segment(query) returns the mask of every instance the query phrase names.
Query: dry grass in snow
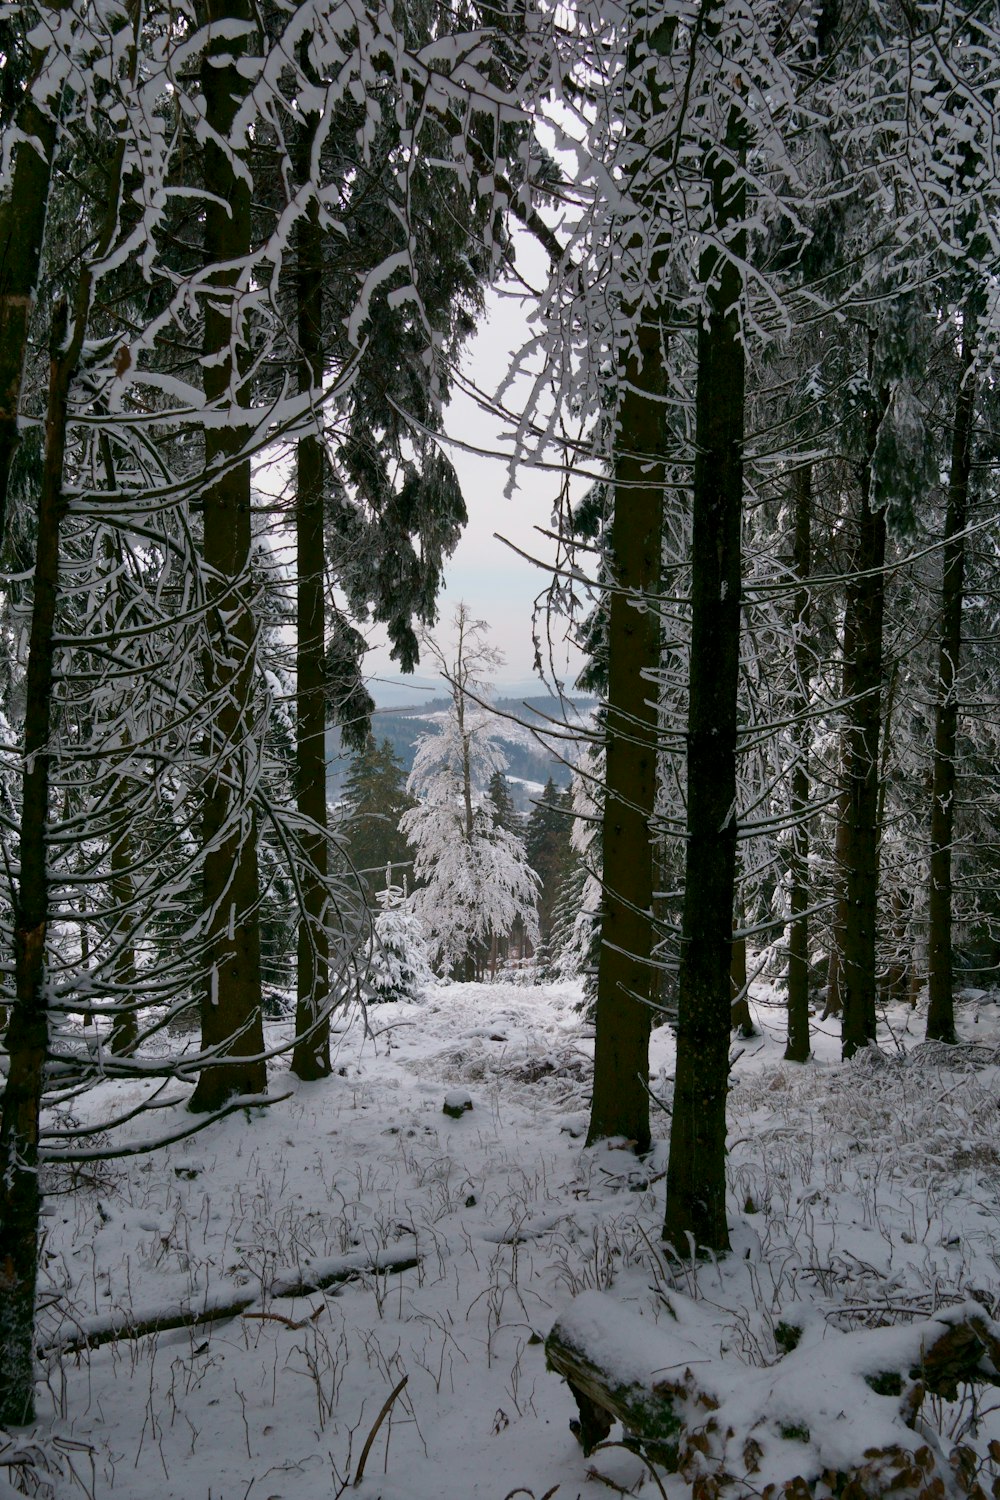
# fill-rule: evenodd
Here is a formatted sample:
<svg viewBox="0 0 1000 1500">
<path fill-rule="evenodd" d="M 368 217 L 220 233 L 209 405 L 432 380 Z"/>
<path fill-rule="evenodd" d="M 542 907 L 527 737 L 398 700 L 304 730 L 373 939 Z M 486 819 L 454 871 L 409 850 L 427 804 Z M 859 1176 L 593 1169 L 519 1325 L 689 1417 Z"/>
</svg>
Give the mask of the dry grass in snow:
<svg viewBox="0 0 1000 1500">
<path fill-rule="evenodd" d="M 651 1330 L 670 1324 L 682 1306 L 703 1357 L 727 1371 L 775 1367 L 784 1355 L 782 1326 L 809 1328 L 817 1370 L 836 1370 L 842 1333 L 925 1316 L 973 1297 L 991 1315 L 997 1313 L 1000 1206 L 999 1028 L 988 1000 L 961 1012 L 966 1043 L 956 1050 L 915 1044 L 910 1013 L 889 1017 L 900 1044 L 841 1067 L 834 1037 L 818 1038 L 818 1060 L 803 1067 L 782 1063 L 779 1013 L 762 1006 L 763 1037 L 747 1044 L 732 1074 L 730 1175 L 733 1254 L 721 1264 L 677 1262 L 659 1244 L 668 1121 L 646 1162 L 611 1147 L 583 1151 L 591 1044 L 573 986 L 437 986 L 420 1007 L 385 1006 L 342 1026 L 334 1077 L 318 1085 L 275 1079 L 293 1097 L 248 1119 L 238 1114 L 163 1152 L 49 1174 L 40 1337 L 48 1352 L 40 1426 L 0 1453 L 0 1474 L 51 1495 L 127 1496 L 134 1500 L 328 1500 L 349 1490 L 363 1500 L 503 1500 L 513 1494 L 587 1500 L 618 1490 L 689 1496 L 691 1484 L 677 1476 L 655 1478 L 640 1458 L 618 1447 L 585 1459 L 568 1427 L 576 1409 L 565 1383 L 544 1369 L 543 1337 L 581 1291 L 610 1292 Z M 981 1458 L 1000 1428 L 991 1400 L 963 1390 L 958 1401 L 925 1404 L 923 1438 L 947 1452 L 964 1443 Z M 70 1340 L 161 1314 L 218 1310 L 237 1300 L 240 1315 L 67 1353 Z M 136 1086 L 105 1082 L 75 1106 L 90 1119 L 128 1103 Z M 837 1433 L 845 1414 L 818 1411 L 788 1442 L 806 1449 Z M 653 1036 L 654 1092 L 669 1099 L 673 1042 L 665 1029 Z M 441 1105 L 457 1090 L 473 1107 L 451 1119 Z M 181 1094 L 161 1126 L 182 1119 Z M 759 1493 L 750 1477 L 728 1493 Z M 822 1378 L 808 1399 L 822 1406 Z"/>
</svg>

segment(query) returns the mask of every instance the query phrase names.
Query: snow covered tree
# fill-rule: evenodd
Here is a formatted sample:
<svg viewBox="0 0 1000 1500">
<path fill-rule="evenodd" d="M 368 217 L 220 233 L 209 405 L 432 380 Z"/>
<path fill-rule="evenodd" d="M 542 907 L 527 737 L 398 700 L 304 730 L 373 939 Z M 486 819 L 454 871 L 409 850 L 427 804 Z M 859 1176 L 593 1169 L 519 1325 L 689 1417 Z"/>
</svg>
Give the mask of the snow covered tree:
<svg viewBox="0 0 1000 1500">
<path fill-rule="evenodd" d="M 198 1079 L 188 1131 L 264 1091 L 260 948 L 262 840 L 282 863 L 274 876 L 347 955 L 356 938 L 302 896 L 323 863 L 310 857 L 311 810 L 293 811 L 269 765 L 272 679 L 261 656 L 264 582 L 255 570 L 251 465 L 267 447 L 295 439 L 356 383 L 363 351 L 399 438 L 386 463 L 400 461 L 405 483 L 390 486 L 381 597 L 404 649 L 412 639 L 411 618 L 432 615 L 442 559 L 457 534 L 455 484 L 431 437 L 438 387 L 422 356 L 441 348 L 442 328 L 424 317 L 408 183 L 429 164 L 417 128 L 428 117 L 439 125 L 434 160 L 463 181 L 482 232 L 463 274 L 471 286 L 492 263 L 497 205 L 478 174 L 520 110 L 487 32 L 481 48 L 452 43 L 434 6 L 422 35 L 392 5 L 252 7 L 239 0 L 123 6 L 64 1 L 4 11 L 0 186 L 0 507 L 20 485 L 18 528 L 5 596 L 28 654 L 27 683 L 14 660 L 10 672 L 19 792 L 3 832 L 14 977 L 1 1131 L 0 1235 L 7 1260 L 0 1282 L 0 1421 L 31 1417 L 41 1162 L 86 1151 L 84 1136 L 42 1122 L 43 1089 L 79 1060 L 69 1018 L 84 1007 L 117 1029 L 122 1055 L 100 1058 L 120 1076 Z M 297 225 L 318 199 L 322 224 L 337 214 L 316 153 L 301 178 L 283 152 L 347 98 L 358 152 L 341 177 L 369 187 L 365 151 L 384 108 L 402 134 L 384 169 L 394 184 L 393 206 L 380 209 L 396 238 L 348 261 L 341 282 L 341 359 L 318 362 L 306 337 L 301 371 L 286 357 L 300 330 L 282 315 L 283 266 L 298 245 Z M 404 381 L 389 381 L 365 322 L 380 295 L 391 312 L 406 309 L 406 366 L 427 398 L 407 455 Z M 191 1005 L 200 1001 L 204 1047 L 183 1057 L 142 1057 L 148 1034 Z M 380 414 L 357 412 L 355 462 L 362 467 Z M 308 645 L 317 643 L 315 556 L 303 629 Z M 321 984 L 309 982 L 309 1042 L 319 1037 Z M 278 180 L 285 200 L 274 213 L 264 183 Z M 402 461 L 425 445 L 426 472 Z M 129 1023 L 160 1003 L 164 1010 L 137 1029 Z M 260 164 L 268 149 L 281 158 L 269 177 Z M 463 143 L 478 132 L 474 172 Z M 440 233 L 426 212 L 422 234 Z"/>
<path fill-rule="evenodd" d="M 206 660 L 206 685 L 215 707 L 206 750 L 210 767 L 203 790 L 203 914 L 207 964 L 200 999 L 202 1045 L 214 1060 L 200 1075 L 189 1107 L 211 1112 L 232 1096 L 262 1094 L 266 1087 L 262 1020 L 259 903 L 258 813 L 247 797 L 259 775 L 261 707 L 257 649 L 259 632 L 249 568 L 251 545 L 251 467 L 246 447 L 250 429 L 252 327 L 241 294 L 244 270 L 253 250 L 252 179 L 248 164 L 249 122 L 242 108 L 250 91 L 250 79 L 260 67 L 263 44 L 253 7 L 245 0 L 204 0 L 196 19 L 207 31 L 199 79 L 205 110 L 203 161 L 205 199 L 204 246 L 208 269 L 204 284 L 203 359 L 205 404 L 226 420 L 205 425 L 205 471 L 220 476 L 203 487 L 203 544 L 209 621 L 217 627 Z"/>
<path fill-rule="evenodd" d="M 427 945 L 422 923 L 412 910 L 412 898 L 407 895 L 405 888 L 389 883 L 389 871 L 386 871 L 387 884 L 376 896 L 378 910 L 373 923 L 373 938 L 371 958 L 364 982 L 364 991 L 367 1004 L 418 1001 L 425 986 L 433 979 L 427 953 Z"/>
<path fill-rule="evenodd" d="M 467 516 L 453 464 L 436 439 L 448 394 L 451 362 L 474 325 L 505 230 L 490 193 L 454 193 L 455 171 L 466 135 L 449 116 L 446 98 L 405 77 L 407 58 L 387 69 L 382 55 L 360 98 L 356 79 L 348 90 L 330 86 L 323 52 L 328 21 L 322 9 L 305 6 L 295 48 L 297 109 L 272 119 L 261 157 L 269 163 L 268 192 L 272 214 L 297 213 L 298 223 L 280 290 L 299 390 L 311 407 L 296 446 L 295 506 L 298 586 L 297 671 L 297 795 L 304 857 L 300 876 L 306 919 L 299 928 L 299 1031 L 309 1030 L 317 1039 L 296 1049 L 293 1067 L 302 1077 L 322 1044 L 329 973 L 326 875 L 331 857 L 325 798 L 324 731 L 328 716 L 340 724 L 346 744 L 364 739 L 373 706 L 360 674 L 366 639 L 352 622 L 373 618 L 387 627 L 393 654 L 410 671 L 417 653 L 416 627 L 433 622 L 444 561 L 456 545 Z M 464 24 L 496 27 L 498 46 L 488 49 L 490 77 L 500 86 L 516 65 L 518 18 L 471 6 Z M 407 49 L 440 48 L 443 14 L 435 0 L 407 4 L 402 29 Z M 509 119 L 497 125 L 487 152 L 508 152 L 524 126 Z M 332 373 L 352 372 L 335 400 L 324 389 Z M 404 13 L 391 5 L 381 25 L 402 23 Z M 477 141 L 477 123 L 467 119 L 469 141 Z M 276 172 L 275 149 L 287 157 Z M 358 279 L 368 287 L 359 304 Z"/>
<path fill-rule="evenodd" d="M 572 835 L 573 825 L 571 788 L 560 790 L 550 776 L 540 797 L 533 803 L 525 831 L 525 846 L 529 862 L 539 879 L 538 907 L 540 964 L 546 972 L 551 971 L 553 963 L 552 941 L 556 906 L 563 883 L 569 877 L 573 862 Z"/>
<path fill-rule="evenodd" d="M 13 162 L 8 185 L 0 194 L 0 455 L 0 543 L 5 541 L 10 473 L 19 437 L 19 408 L 32 309 L 37 291 L 57 134 L 56 94 L 63 85 L 67 36 L 72 37 L 75 27 L 59 28 L 56 7 L 40 7 L 45 17 L 33 31 L 27 22 L 28 8 L 21 6 L 5 15 L 2 40 L 5 105 L 10 111 L 4 123 L 14 125 L 11 153 Z"/>
<path fill-rule="evenodd" d="M 558 886 L 552 916 L 552 967 L 557 976 L 565 979 L 584 974 L 584 994 L 589 1010 L 593 1003 L 601 902 L 599 797 L 601 788 L 602 751 L 592 745 L 581 750 L 572 778 L 567 801 L 571 817 L 570 832 L 570 858 L 567 871 Z"/>
<path fill-rule="evenodd" d="M 414 873 L 426 883 L 413 894 L 413 907 L 427 931 L 435 964 L 445 973 L 459 972 L 466 981 L 480 976 L 494 937 L 506 937 L 520 918 L 529 942 L 537 943 L 538 927 L 535 906 L 538 881 L 527 860 L 523 839 L 501 827 L 487 792 L 492 777 L 506 768 L 506 758 L 497 739 L 496 722 L 481 702 L 489 690 L 488 676 L 503 659 L 486 641 L 486 623 L 473 619 L 464 603 L 459 605 L 453 620 L 455 643 L 452 657 L 434 639 L 426 638 L 427 651 L 438 663 L 451 688 L 451 707 L 440 730 L 420 739 L 407 788 L 421 800 L 402 816 L 401 828 L 415 850 Z"/>
</svg>

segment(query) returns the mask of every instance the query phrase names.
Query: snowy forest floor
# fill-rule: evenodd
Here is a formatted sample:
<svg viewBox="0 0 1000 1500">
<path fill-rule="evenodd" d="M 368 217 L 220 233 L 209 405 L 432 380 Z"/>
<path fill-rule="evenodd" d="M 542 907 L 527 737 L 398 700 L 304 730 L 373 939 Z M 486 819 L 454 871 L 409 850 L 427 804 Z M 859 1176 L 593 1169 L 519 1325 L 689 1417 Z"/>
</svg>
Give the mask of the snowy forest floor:
<svg viewBox="0 0 1000 1500">
<path fill-rule="evenodd" d="M 733 1254 L 719 1265 L 670 1263 L 660 1245 L 668 1118 L 657 1117 L 653 1153 L 641 1164 L 625 1149 L 583 1150 L 592 1039 L 574 986 L 452 985 L 432 987 L 421 1006 L 383 1006 L 339 1024 L 334 1077 L 304 1086 L 275 1070 L 272 1089 L 292 1096 L 248 1118 L 243 1111 L 162 1152 L 62 1170 L 49 1181 L 40 1336 L 43 1346 L 108 1318 L 250 1293 L 259 1299 L 238 1318 L 49 1357 L 37 1436 L 95 1496 L 124 1495 L 140 1500 L 330 1500 L 355 1480 L 365 1444 L 390 1393 L 408 1376 L 367 1453 L 359 1500 L 502 1500 L 513 1493 L 593 1500 L 613 1486 L 657 1492 L 640 1459 L 618 1447 L 585 1459 L 568 1425 L 576 1410 L 566 1383 L 545 1369 L 542 1339 L 577 1292 L 608 1288 L 656 1325 L 668 1295 L 698 1301 L 710 1358 L 760 1368 L 779 1359 L 775 1328 L 793 1310 L 820 1325 L 832 1352 L 838 1332 L 926 1314 L 974 1295 L 996 1315 L 1000 1245 L 1000 1011 L 992 996 L 965 998 L 958 1014 L 963 1043 L 955 1050 L 921 1043 L 922 1014 L 900 1009 L 884 1017 L 880 1051 L 841 1066 L 835 1026 L 819 1029 L 810 1065 L 783 1063 L 783 1017 L 775 996 L 757 989 L 760 1037 L 744 1043 L 732 1077 L 729 1172 Z M 274 1296 L 274 1281 L 328 1261 L 350 1265 L 409 1248 L 419 1263 L 407 1271 L 377 1270 L 304 1297 Z M 924 1411 L 944 1450 L 972 1434 L 980 1452 L 1000 1430 L 989 1389 L 981 1404 L 929 1402 Z M 104 1082 L 75 1106 L 91 1120 L 135 1102 L 139 1085 Z M 652 1091 L 669 1101 L 674 1049 L 667 1028 L 653 1033 Z M 473 1107 L 454 1120 L 442 1112 L 446 1097 L 466 1091 Z M 158 1129 L 185 1121 L 178 1103 L 158 1113 Z M 675 1476 L 662 1481 L 670 1497 L 691 1494 Z M 827 1426 L 857 1419 L 830 1408 Z"/>
</svg>

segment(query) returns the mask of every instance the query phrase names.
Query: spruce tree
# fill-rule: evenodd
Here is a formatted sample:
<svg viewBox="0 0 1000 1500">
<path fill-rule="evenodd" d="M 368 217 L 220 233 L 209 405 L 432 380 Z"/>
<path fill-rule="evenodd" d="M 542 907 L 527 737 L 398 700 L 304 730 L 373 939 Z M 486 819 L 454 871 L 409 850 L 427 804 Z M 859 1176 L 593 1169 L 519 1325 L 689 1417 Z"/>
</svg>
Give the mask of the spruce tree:
<svg viewBox="0 0 1000 1500">
<path fill-rule="evenodd" d="M 560 892 L 573 867 L 571 792 L 569 788 L 559 790 L 550 776 L 540 797 L 533 803 L 525 831 L 525 845 L 528 859 L 540 882 L 538 895 L 539 957 L 543 972 L 552 972 L 552 943 L 555 914 Z"/>
<path fill-rule="evenodd" d="M 503 660 L 485 639 L 486 623 L 473 619 L 464 603 L 459 605 L 454 616 L 455 648 L 451 656 L 429 636 L 425 643 L 451 685 L 451 710 L 442 729 L 421 738 L 407 786 L 421 800 L 403 816 L 402 829 L 415 851 L 414 874 L 427 883 L 413 893 L 414 910 L 424 923 L 436 963 L 444 973 L 458 972 L 467 981 L 481 976 L 493 943 L 505 940 L 520 920 L 528 943 L 537 942 L 536 892 L 537 880 L 528 863 L 522 839 L 499 824 L 488 790 L 491 779 L 507 765 L 492 716 L 476 702 L 489 692 L 488 674 Z"/>
<path fill-rule="evenodd" d="M 417 1002 L 423 990 L 433 977 L 428 961 L 426 941 L 422 925 L 413 912 L 404 888 L 388 882 L 376 897 L 378 911 L 373 922 L 373 946 L 364 984 L 366 1004 Z"/>
<path fill-rule="evenodd" d="M 246 149 L 234 149 L 229 140 L 261 45 L 255 12 L 248 0 L 203 0 L 200 23 L 220 27 L 205 47 L 200 72 L 207 136 L 203 149 L 207 278 L 203 324 L 205 398 L 228 420 L 205 428 L 205 469 L 219 475 L 205 485 L 203 545 L 210 609 L 207 620 L 213 632 L 206 658 L 206 688 L 214 708 L 205 748 L 208 765 L 203 805 L 203 914 L 207 968 L 200 998 L 202 1044 L 207 1060 L 188 1106 L 195 1111 L 213 1111 L 234 1095 L 262 1094 L 266 1087 L 262 1022 L 257 809 L 243 800 L 256 778 L 259 747 L 257 652 L 259 626 L 253 603 L 249 569 L 251 549 L 251 476 L 247 442 L 252 418 L 238 419 L 252 398 L 248 375 L 251 333 L 239 298 L 240 269 L 252 252 L 252 192 Z M 239 27 L 239 40 L 231 40 L 226 23 Z"/>
<path fill-rule="evenodd" d="M 388 739 L 377 740 L 370 734 L 352 758 L 343 790 L 343 820 L 338 829 L 342 846 L 353 870 L 361 878 L 369 905 L 374 905 L 388 869 L 394 872 L 410 867 L 413 852 L 399 826 L 403 814 L 415 805 L 415 799 L 407 792 L 405 772 Z"/>
<path fill-rule="evenodd" d="M 0 193 L 0 546 L 5 540 L 11 468 L 19 439 L 19 408 L 32 312 L 39 279 L 57 133 L 57 101 L 50 96 L 62 74 L 58 54 L 66 39 L 50 37 L 47 47 L 31 43 L 26 34 L 26 6 L 10 9 L 0 24 L 0 49 L 3 53 L 3 122 L 15 122 L 18 138 L 13 147 L 13 168 L 9 189 Z"/>
</svg>

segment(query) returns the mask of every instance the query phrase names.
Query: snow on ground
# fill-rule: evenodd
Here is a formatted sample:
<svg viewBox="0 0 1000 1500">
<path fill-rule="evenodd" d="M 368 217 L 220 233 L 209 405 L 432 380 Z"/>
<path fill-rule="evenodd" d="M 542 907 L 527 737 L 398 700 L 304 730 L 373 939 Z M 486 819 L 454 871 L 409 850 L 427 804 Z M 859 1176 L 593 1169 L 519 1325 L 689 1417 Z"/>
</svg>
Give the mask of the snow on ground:
<svg viewBox="0 0 1000 1500">
<path fill-rule="evenodd" d="M 328 1500 L 352 1485 L 364 1458 L 359 1500 L 502 1500 L 514 1494 L 593 1500 L 612 1484 L 656 1492 L 639 1459 L 619 1447 L 585 1459 L 568 1425 L 576 1410 L 566 1385 L 544 1367 L 543 1337 L 578 1292 L 609 1290 L 644 1318 L 651 1338 L 681 1299 L 706 1359 L 761 1370 L 779 1360 L 776 1325 L 798 1316 L 820 1362 L 842 1332 L 927 1315 L 973 1296 L 997 1312 L 1000 1208 L 999 1020 L 989 996 L 967 1001 L 959 1016 L 965 1043 L 955 1050 L 918 1043 L 920 1018 L 900 1009 L 883 1029 L 882 1051 L 841 1067 L 834 1027 L 816 1037 L 818 1059 L 803 1068 L 781 1062 L 783 1023 L 775 995 L 759 991 L 761 1036 L 744 1043 L 733 1073 L 730 1170 L 733 1255 L 717 1266 L 670 1262 L 659 1245 L 668 1120 L 660 1115 L 655 1148 L 644 1163 L 622 1149 L 583 1150 L 592 1041 L 575 986 L 436 985 L 421 1006 L 381 1006 L 340 1025 L 333 1078 L 303 1086 L 276 1068 L 271 1091 L 291 1096 L 248 1120 L 244 1111 L 165 1151 L 56 1173 L 46 1221 L 40 1341 L 64 1340 L 71 1325 L 251 1295 L 257 1299 L 232 1319 L 48 1358 L 39 1437 L 57 1435 L 91 1493 L 147 1500 Z M 320 1264 L 379 1264 L 384 1267 L 306 1296 L 273 1295 Z M 139 1085 L 105 1082 L 75 1107 L 89 1119 L 137 1100 Z M 926 1408 L 945 1450 L 969 1431 L 969 1402 Z M 674 1047 L 665 1027 L 653 1034 L 653 1093 L 669 1100 Z M 164 1133 L 184 1119 L 180 1103 L 152 1117 Z M 844 1413 L 812 1413 L 832 1441 Z M 978 1443 L 1000 1435 L 996 1415 L 985 1414 Z M 679 1477 L 663 1480 L 669 1497 L 691 1493 Z M 384 1266 L 401 1255 L 418 1263 L 402 1273 Z M 378 1427 L 385 1401 L 407 1379 Z"/>
</svg>

